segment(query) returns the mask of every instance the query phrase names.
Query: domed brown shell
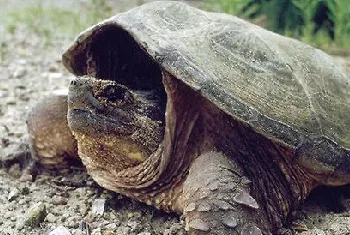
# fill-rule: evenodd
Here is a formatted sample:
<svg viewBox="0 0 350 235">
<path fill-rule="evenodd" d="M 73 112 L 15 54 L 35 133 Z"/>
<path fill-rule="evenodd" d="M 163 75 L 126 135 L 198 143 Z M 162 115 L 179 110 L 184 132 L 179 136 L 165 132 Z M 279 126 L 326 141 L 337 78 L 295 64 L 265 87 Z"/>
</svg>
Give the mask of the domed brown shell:
<svg viewBox="0 0 350 235">
<path fill-rule="evenodd" d="M 88 50 L 88 42 L 96 35 L 111 27 L 117 27 L 126 32 L 161 67 L 197 91 L 229 115 L 249 126 L 266 137 L 286 145 L 293 149 L 301 164 L 319 172 L 328 173 L 335 171 L 350 172 L 350 167 L 340 164 L 350 160 L 350 79 L 346 71 L 334 62 L 332 58 L 323 52 L 297 40 L 281 36 L 233 16 L 225 14 L 205 12 L 176 1 L 169 2 L 153 2 L 117 15 L 98 24 L 83 32 L 63 56 L 64 65 L 71 71 L 78 75 L 86 74 L 79 58 Z"/>
</svg>

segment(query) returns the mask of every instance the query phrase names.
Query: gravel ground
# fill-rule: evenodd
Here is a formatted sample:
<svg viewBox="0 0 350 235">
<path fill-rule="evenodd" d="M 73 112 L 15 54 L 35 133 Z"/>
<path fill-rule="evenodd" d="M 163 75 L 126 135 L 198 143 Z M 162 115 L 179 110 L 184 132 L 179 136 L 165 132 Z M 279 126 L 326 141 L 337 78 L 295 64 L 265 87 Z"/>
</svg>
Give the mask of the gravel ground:
<svg viewBox="0 0 350 235">
<path fill-rule="evenodd" d="M 112 192 L 103 189 L 96 185 L 82 169 L 71 169 L 58 173 L 46 171 L 40 174 L 33 183 L 29 178 L 21 177 L 20 165 L 16 164 L 8 168 L 0 169 L 0 229 L 0 235 L 31 234 L 92 234 L 96 235 L 129 234 L 185 234 L 183 222 L 178 216 L 166 214 Z M 27 138 L 25 123 L 26 113 L 37 100 L 49 94 L 66 88 L 72 76 L 62 67 L 60 56 L 64 48 L 68 46 L 73 38 L 67 37 L 53 37 L 48 45 L 43 43 L 43 38 L 19 25 L 13 33 L 6 33 L 4 22 L 0 22 L 0 141 L 0 158 L 4 158 L 9 155 L 26 148 Z M 333 189 L 322 189 L 315 193 L 298 212 L 294 213 L 292 225 L 303 235 L 343 235 L 350 234 L 350 200 L 348 199 L 350 187 L 344 187 Z M 0 12 L 0 16 L 14 5 L 8 6 L 8 1 L 0 1 L 0 5 L 4 6 Z M 350 58 L 336 57 L 338 61 L 350 68 Z M 124 4 L 128 1 L 118 1 L 125 9 L 138 2 Z M 339 200 L 343 205 L 335 203 Z"/>
</svg>

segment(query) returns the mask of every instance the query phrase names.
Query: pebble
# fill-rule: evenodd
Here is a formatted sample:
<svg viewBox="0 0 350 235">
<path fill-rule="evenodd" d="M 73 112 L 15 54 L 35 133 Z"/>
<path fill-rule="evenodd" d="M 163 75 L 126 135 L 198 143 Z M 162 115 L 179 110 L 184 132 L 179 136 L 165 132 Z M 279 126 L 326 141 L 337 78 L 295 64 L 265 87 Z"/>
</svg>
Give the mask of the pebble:
<svg viewBox="0 0 350 235">
<path fill-rule="evenodd" d="M 27 71 L 26 70 L 24 67 L 18 67 L 20 68 L 16 68 L 18 69 L 14 71 L 13 76 L 15 78 L 21 78 L 25 76 Z"/>
<path fill-rule="evenodd" d="M 52 204 L 57 205 L 66 205 L 67 203 L 67 199 L 62 197 L 63 196 L 54 195 L 56 196 L 53 196 L 52 200 Z"/>
<path fill-rule="evenodd" d="M 7 199 L 9 200 L 7 201 L 12 201 L 17 198 L 20 194 L 20 190 L 17 188 L 13 188 L 10 192 Z"/>
<path fill-rule="evenodd" d="M 32 182 L 33 180 L 33 176 L 30 174 L 23 174 L 21 175 L 19 180 L 22 182 Z"/>
<path fill-rule="evenodd" d="M 106 199 L 95 199 L 92 204 L 92 215 L 95 216 L 102 216 L 104 214 L 105 210 Z"/>
<path fill-rule="evenodd" d="M 66 228 L 64 226 L 60 226 L 58 227 L 49 233 L 48 235 L 71 235 L 70 231 Z"/>
<path fill-rule="evenodd" d="M 40 223 L 44 221 L 45 218 L 47 213 L 45 204 L 41 202 L 39 202 L 31 207 L 26 215 L 24 223 L 28 226 L 31 227 L 35 227 L 39 226 Z"/>
<path fill-rule="evenodd" d="M 17 60 L 17 63 L 20 65 L 26 65 L 27 63 L 28 62 L 24 59 L 21 59 Z"/>
<path fill-rule="evenodd" d="M 50 213 L 46 216 L 45 220 L 50 223 L 55 223 L 56 221 L 56 216 L 51 213 Z"/>
<path fill-rule="evenodd" d="M 61 77 L 63 76 L 62 73 L 54 72 L 50 72 L 48 75 L 49 79 L 54 79 L 52 80 L 57 79 L 63 78 Z"/>
<path fill-rule="evenodd" d="M 2 90 L 4 89 L 0 90 L 0 98 L 1 98 L 9 96 L 9 94 L 8 90 Z"/>
</svg>

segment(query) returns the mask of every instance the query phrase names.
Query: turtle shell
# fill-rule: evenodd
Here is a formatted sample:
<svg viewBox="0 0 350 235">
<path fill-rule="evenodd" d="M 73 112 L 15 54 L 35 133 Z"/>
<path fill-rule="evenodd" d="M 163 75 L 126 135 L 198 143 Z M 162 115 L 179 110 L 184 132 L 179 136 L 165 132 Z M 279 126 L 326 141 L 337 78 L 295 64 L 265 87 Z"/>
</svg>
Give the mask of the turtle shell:
<svg viewBox="0 0 350 235">
<path fill-rule="evenodd" d="M 217 13 L 209 13 L 189 6 L 181 2 L 172 1 L 168 2 L 152 2 L 119 14 L 96 25 L 81 33 L 73 44 L 63 55 L 63 62 L 68 69 L 77 75 L 87 74 L 86 63 L 86 56 L 91 41 L 111 28 L 118 28 L 128 35 L 156 64 L 197 91 L 229 115 L 242 122 L 271 140 L 290 146 L 300 158 L 304 165 L 327 173 L 346 166 L 340 166 L 345 160 L 350 162 L 350 79 L 346 70 L 336 63 L 325 53 L 297 40 L 281 36 L 233 16 Z M 123 44 L 125 42 L 116 40 L 115 43 Z"/>
</svg>

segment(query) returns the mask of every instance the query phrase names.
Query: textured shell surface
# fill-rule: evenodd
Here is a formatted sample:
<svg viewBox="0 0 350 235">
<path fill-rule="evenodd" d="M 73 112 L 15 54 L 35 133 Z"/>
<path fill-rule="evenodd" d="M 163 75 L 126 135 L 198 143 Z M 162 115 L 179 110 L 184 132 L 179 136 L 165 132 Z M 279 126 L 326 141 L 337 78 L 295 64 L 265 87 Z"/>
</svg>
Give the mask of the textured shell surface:
<svg viewBox="0 0 350 235">
<path fill-rule="evenodd" d="M 350 157 L 350 78 L 347 71 L 339 65 L 327 54 L 297 40 L 281 36 L 233 16 L 219 13 L 209 13 L 189 6 L 184 3 L 172 1 L 168 2 L 153 2 L 117 15 L 100 23 L 85 31 L 79 36 L 77 42 L 64 54 L 64 63 L 73 73 L 76 69 L 74 64 L 70 64 L 71 51 L 74 51 L 78 44 L 83 43 L 96 31 L 101 30 L 106 26 L 114 25 L 127 31 L 146 52 L 166 70 L 196 90 L 222 110 L 236 119 L 245 123 L 267 137 L 297 148 L 311 146 L 315 154 Z"/>
</svg>

